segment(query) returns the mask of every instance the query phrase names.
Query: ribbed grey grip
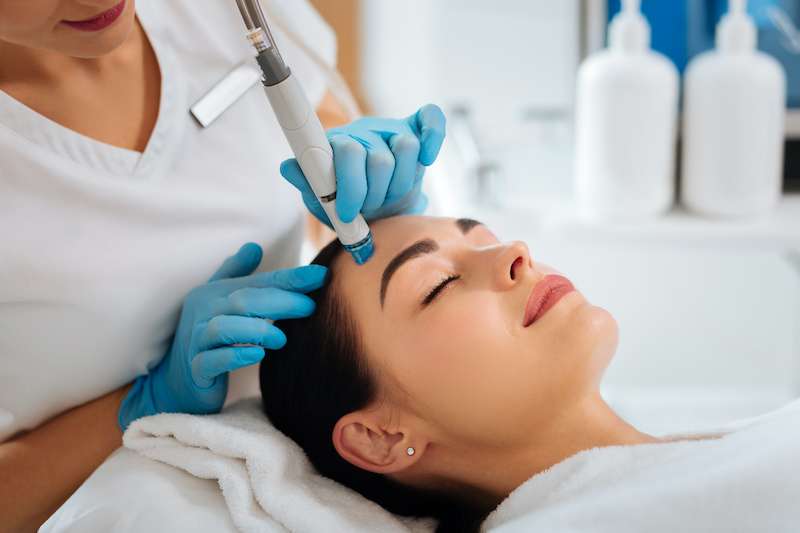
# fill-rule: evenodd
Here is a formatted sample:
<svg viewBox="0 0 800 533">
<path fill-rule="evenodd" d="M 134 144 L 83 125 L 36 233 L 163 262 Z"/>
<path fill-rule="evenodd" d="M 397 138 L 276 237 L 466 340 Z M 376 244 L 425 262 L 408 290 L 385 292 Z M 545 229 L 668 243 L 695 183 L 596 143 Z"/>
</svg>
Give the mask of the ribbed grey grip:
<svg viewBox="0 0 800 533">
<path fill-rule="evenodd" d="M 284 62 L 280 55 L 275 48 L 270 48 L 256 55 L 256 59 L 263 73 L 264 77 L 263 82 L 265 86 L 273 86 L 278 84 L 288 78 L 291 73 L 290 69 Z"/>
</svg>

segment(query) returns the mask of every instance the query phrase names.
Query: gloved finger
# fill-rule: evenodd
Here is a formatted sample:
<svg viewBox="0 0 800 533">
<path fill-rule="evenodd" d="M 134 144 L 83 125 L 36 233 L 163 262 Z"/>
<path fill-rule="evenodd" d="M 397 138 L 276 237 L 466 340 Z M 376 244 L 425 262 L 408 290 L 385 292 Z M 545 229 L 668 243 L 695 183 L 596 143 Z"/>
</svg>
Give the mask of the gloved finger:
<svg viewBox="0 0 800 533">
<path fill-rule="evenodd" d="M 413 115 L 407 119 L 410 127 L 418 134 L 421 146 L 419 162 L 426 166 L 431 165 L 436 159 L 443 144 L 446 133 L 446 117 L 440 108 L 432 103 L 424 106 Z"/>
<path fill-rule="evenodd" d="M 366 161 L 367 153 L 365 147 L 349 135 L 337 134 L 330 139 L 330 143 L 333 149 L 337 191 L 336 202 L 336 211 L 339 218 L 344 222 L 348 223 L 352 221 L 362 209 L 367 193 Z"/>
<path fill-rule="evenodd" d="M 316 195 L 310 186 L 296 159 L 293 158 L 283 161 L 280 167 L 280 173 L 286 180 L 301 192 L 304 203 L 309 211 L 321 222 L 332 228 L 332 225 L 327 215 L 321 205 Z"/>
<path fill-rule="evenodd" d="M 280 166 L 280 174 L 291 184 L 300 191 L 303 195 L 307 194 L 314 195 L 313 191 L 308 182 L 298 162 L 295 158 L 291 158 L 282 162 Z"/>
<path fill-rule="evenodd" d="M 274 287 L 290 291 L 305 293 L 318 289 L 324 284 L 328 273 L 328 268 L 321 265 L 306 265 L 297 268 L 257 273 L 247 277 L 235 280 L 226 286 L 227 294 L 244 287 L 255 287 L 259 288 Z"/>
<path fill-rule="evenodd" d="M 264 288 L 246 287 L 232 292 L 226 297 L 220 299 L 216 311 L 221 315 L 236 315 L 250 317 L 257 317 L 276 320 L 307 317 L 312 314 L 316 306 L 315 301 L 306 295 L 273 287 Z"/>
<path fill-rule="evenodd" d="M 253 344 L 272 349 L 280 349 L 286 342 L 286 338 L 282 331 L 272 324 L 261 318 L 230 315 L 217 315 L 204 324 L 198 324 L 196 346 L 197 352 L 234 344 Z"/>
<path fill-rule="evenodd" d="M 209 282 L 223 279 L 240 277 L 249 275 L 257 268 L 261 261 L 263 253 L 262 249 L 258 244 L 250 242 L 243 245 L 234 255 L 227 258 L 216 272 L 210 277 Z"/>
<path fill-rule="evenodd" d="M 379 135 L 374 135 L 367 149 L 367 157 L 366 164 L 368 189 L 362 210 L 369 210 L 376 209 L 382 205 L 386 199 L 387 194 L 394 171 L 395 167 L 395 158 L 386 142 Z"/>
<path fill-rule="evenodd" d="M 414 135 L 408 134 L 399 134 L 389 138 L 389 146 L 395 158 L 395 166 L 394 171 L 388 191 L 386 195 L 386 201 L 391 202 L 403 197 L 411 190 L 417 170 L 418 161 L 420 150 L 420 142 Z"/>
<path fill-rule="evenodd" d="M 304 194 L 302 197 L 305 205 L 311 214 L 318 220 L 332 229 L 332 225 L 328 216 L 317 197 L 313 194 L 309 195 Z"/>
<path fill-rule="evenodd" d="M 388 217 L 389 216 L 402 215 L 421 214 L 427 208 L 428 200 L 422 191 L 422 175 L 425 169 L 421 164 L 418 164 L 418 169 L 417 178 L 415 178 L 414 185 L 411 191 L 403 197 L 392 203 L 387 203 L 380 209 L 374 212 L 366 214 L 367 219 Z"/>
<path fill-rule="evenodd" d="M 191 374 L 192 380 L 197 387 L 208 388 L 214 385 L 216 376 L 244 367 L 259 363 L 265 355 L 265 350 L 259 346 L 228 346 L 201 352 L 191 360 Z"/>
</svg>

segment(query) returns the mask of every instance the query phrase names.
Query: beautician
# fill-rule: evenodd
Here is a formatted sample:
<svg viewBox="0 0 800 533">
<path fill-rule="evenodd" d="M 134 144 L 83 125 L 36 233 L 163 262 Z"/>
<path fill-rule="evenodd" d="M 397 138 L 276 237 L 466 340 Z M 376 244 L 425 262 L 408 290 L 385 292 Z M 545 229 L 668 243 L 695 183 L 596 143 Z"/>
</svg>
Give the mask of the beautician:
<svg viewBox="0 0 800 533">
<path fill-rule="evenodd" d="M 218 413 L 225 401 L 258 392 L 256 363 L 286 342 L 283 334 L 268 320 L 308 316 L 315 308 L 305 293 L 324 284 L 327 270 L 316 266 L 297 267 L 307 209 L 326 222 L 303 176 L 291 154 L 257 81 L 205 128 L 188 111 L 235 67 L 253 56 L 234 0 L 0 0 L 0 367 L 0 531 L 34 531 L 121 443 L 122 430 L 137 418 L 162 412 Z M 424 209 L 426 200 L 420 189 L 422 172 L 435 159 L 444 137 L 444 117 L 436 106 L 426 106 L 405 119 L 366 119 L 343 126 L 341 108 L 329 92 L 320 63 L 334 64 L 336 38 L 309 4 L 296 0 L 268 0 L 263 6 L 283 22 L 273 27 L 282 52 L 325 122 L 334 152 L 340 219 L 350 221 L 361 211 L 367 220 Z"/>
</svg>

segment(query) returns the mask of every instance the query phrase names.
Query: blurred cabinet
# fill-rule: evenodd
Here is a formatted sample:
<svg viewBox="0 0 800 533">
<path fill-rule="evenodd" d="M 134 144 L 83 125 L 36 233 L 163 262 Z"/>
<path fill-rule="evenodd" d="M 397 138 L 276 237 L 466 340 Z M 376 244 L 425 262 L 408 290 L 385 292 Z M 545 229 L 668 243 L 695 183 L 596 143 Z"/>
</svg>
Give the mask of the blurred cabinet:
<svg viewBox="0 0 800 533">
<path fill-rule="evenodd" d="M 469 107 L 479 128 L 501 135 L 507 129 L 513 129 L 530 109 L 571 109 L 575 75 L 579 53 L 579 0 L 498 0 L 491 2 L 480 0 L 406 0 L 401 1 L 366 1 L 362 3 L 363 87 L 369 102 L 379 113 L 408 114 L 423 102 L 434 102 L 446 109 L 456 105 Z"/>
</svg>

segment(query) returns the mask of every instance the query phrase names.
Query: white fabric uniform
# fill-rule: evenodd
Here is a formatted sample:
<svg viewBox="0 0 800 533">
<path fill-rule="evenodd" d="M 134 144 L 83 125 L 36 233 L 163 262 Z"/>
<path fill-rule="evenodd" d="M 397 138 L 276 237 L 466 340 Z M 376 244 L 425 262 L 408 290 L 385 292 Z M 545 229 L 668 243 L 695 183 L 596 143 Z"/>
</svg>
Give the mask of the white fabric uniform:
<svg viewBox="0 0 800 533">
<path fill-rule="evenodd" d="M 279 163 L 291 154 L 258 83 L 207 129 L 200 128 L 189 115 L 189 107 L 230 70 L 254 54 L 244 35 L 244 26 L 233 2 L 216 0 L 138 0 L 136 9 L 158 57 L 162 78 L 160 109 L 153 134 L 143 154 L 100 143 L 52 122 L 0 91 L 0 404 L 0 442 L 19 431 L 36 427 L 48 418 L 128 383 L 159 361 L 168 348 L 186 292 L 207 281 L 213 272 L 246 241 L 258 242 L 265 251 L 259 271 L 296 266 L 303 235 L 303 207 L 299 194 L 279 176 Z M 335 35 L 308 3 L 296 0 L 269 0 L 264 3 L 330 65 L 335 62 Z M 327 87 L 324 76 L 308 57 L 275 26 L 272 30 L 285 58 L 313 102 L 319 102 Z M 258 391 L 257 367 L 233 374 L 228 400 Z"/>
</svg>

